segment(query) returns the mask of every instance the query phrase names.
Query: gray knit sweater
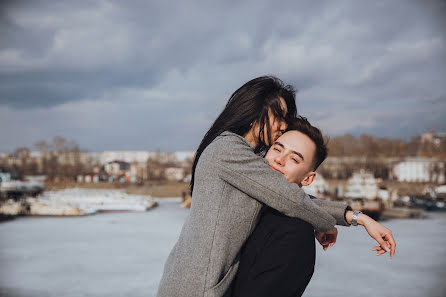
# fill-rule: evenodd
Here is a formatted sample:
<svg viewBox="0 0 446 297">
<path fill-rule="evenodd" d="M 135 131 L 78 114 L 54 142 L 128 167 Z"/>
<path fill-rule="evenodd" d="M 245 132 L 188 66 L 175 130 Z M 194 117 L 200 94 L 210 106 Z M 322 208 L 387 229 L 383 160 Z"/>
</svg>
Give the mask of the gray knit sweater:
<svg viewBox="0 0 446 297">
<path fill-rule="evenodd" d="M 239 261 L 238 257 L 241 247 L 256 225 L 261 206 L 265 204 L 291 217 L 296 217 L 311 223 L 317 231 L 326 231 L 332 229 L 336 223 L 340 225 L 348 225 L 344 217 L 347 204 L 309 198 L 296 184 L 290 184 L 282 174 L 270 168 L 266 160 L 256 155 L 251 144 L 241 136 L 230 132 L 223 132 L 203 151 L 196 168 L 192 205 L 177 242 L 174 246 L 166 262 L 157 297 L 192 297 L 196 296 L 211 297 L 224 296 L 236 273 Z"/>
</svg>

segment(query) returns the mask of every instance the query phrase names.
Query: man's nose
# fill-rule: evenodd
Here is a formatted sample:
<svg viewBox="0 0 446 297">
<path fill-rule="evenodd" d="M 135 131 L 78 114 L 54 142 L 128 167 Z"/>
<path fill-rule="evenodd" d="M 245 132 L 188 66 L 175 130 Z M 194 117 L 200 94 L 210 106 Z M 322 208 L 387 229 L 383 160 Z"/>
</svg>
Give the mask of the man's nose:
<svg viewBox="0 0 446 297">
<path fill-rule="evenodd" d="M 283 154 L 278 154 L 280 155 L 277 155 L 274 159 L 275 162 L 281 165 L 285 164 L 284 163 L 284 158 Z"/>
</svg>

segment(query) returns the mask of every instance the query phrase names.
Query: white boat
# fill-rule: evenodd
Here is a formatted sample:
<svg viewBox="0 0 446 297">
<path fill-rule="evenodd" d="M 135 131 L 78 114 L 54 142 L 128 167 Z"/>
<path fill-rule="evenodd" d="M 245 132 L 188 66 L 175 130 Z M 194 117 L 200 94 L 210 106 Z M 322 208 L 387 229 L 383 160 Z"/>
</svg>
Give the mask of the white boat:
<svg viewBox="0 0 446 297">
<path fill-rule="evenodd" d="M 375 219 L 379 219 L 385 207 L 382 201 L 383 199 L 388 199 L 389 196 L 387 190 L 379 190 L 379 180 L 374 178 L 373 174 L 362 170 L 361 171 L 354 173 L 351 178 L 347 182 L 346 187 L 346 191 L 344 195 L 353 209 L 361 210 L 362 211 Z"/>
<path fill-rule="evenodd" d="M 13 195 L 11 196 L 30 195 L 35 195 L 39 194 L 44 191 L 45 187 L 44 184 L 38 182 L 30 181 L 8 180 L 10 181 L 6 181 L 0 182 L 0 192 L 6 196 Z"/>
<path fill-rule="evenodd" d="M 346 186 L 346 191 L 344 195 L 345 198 L 351 198 L 374 199 L 378 197 L 378 191 L 379 189 L 378 184 L 378 180 L 374 178 L 373 174 L 369 173 L 364 170 L 354 173 L 351 178 L 348 179 Z"/>
<path fill-rule="evenodd" d="M 79 189 L 75 188 L 56 191 L 49 191 L 36 198 L 27 198 L 23 201 L 16 201 L 10 200 L 0 206 L 0 213 L 11 215 L 31 215 L 54 216 L 80 216 L 93 214 L 99 212 L 144 212 L 158 205 L 150 196 L 129 195 L 122 191 L 118 190 Z"/>
<path fill-rule="evenodd" d="M 39 201 L 43 203 L 49 204 L 53 203 L 62 204 L 73 206 L 78 208 L 86 213 L 103 212 L 144 212 L 156 206 L 158 204 L 149 196 L 129 195 L 122 191 L 118 190 L 108 190 L 86 189 L 81 189 L 76 188 L 57 191 L 50 191 L 39 197 Z"/>
</svg>

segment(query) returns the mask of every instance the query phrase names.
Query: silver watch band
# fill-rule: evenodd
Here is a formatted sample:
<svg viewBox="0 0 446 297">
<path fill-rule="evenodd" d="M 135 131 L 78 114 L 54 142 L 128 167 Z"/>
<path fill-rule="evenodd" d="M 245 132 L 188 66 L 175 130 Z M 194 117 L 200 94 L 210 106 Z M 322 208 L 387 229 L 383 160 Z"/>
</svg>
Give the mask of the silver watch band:
<svg viewBox="0 0 446 297">
<path fill-rule="evenodd" d="M 358 226 L 358 224 L 357 219 L 359 214 L 363 212 L 360 212 L 362 211 L 356 210 L 353 212 L 352 219 L 352 225 L 354 226 Z"/>
</svg>

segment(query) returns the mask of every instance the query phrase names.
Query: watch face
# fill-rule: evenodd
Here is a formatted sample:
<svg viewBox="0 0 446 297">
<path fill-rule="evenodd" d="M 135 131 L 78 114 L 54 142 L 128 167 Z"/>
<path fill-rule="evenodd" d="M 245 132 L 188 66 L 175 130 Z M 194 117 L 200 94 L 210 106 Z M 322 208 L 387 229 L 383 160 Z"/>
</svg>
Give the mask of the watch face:
<svg viewBox="0 0 446 297">
<path fill-rule="evenodd" d="M 357 226 L 358 225 L 357 220 L 358 214 L 362 212 L 359 212 L 361 211 L 355 210 L 352 216 L 352 224 L 353 226 Z"/>
</svg>

